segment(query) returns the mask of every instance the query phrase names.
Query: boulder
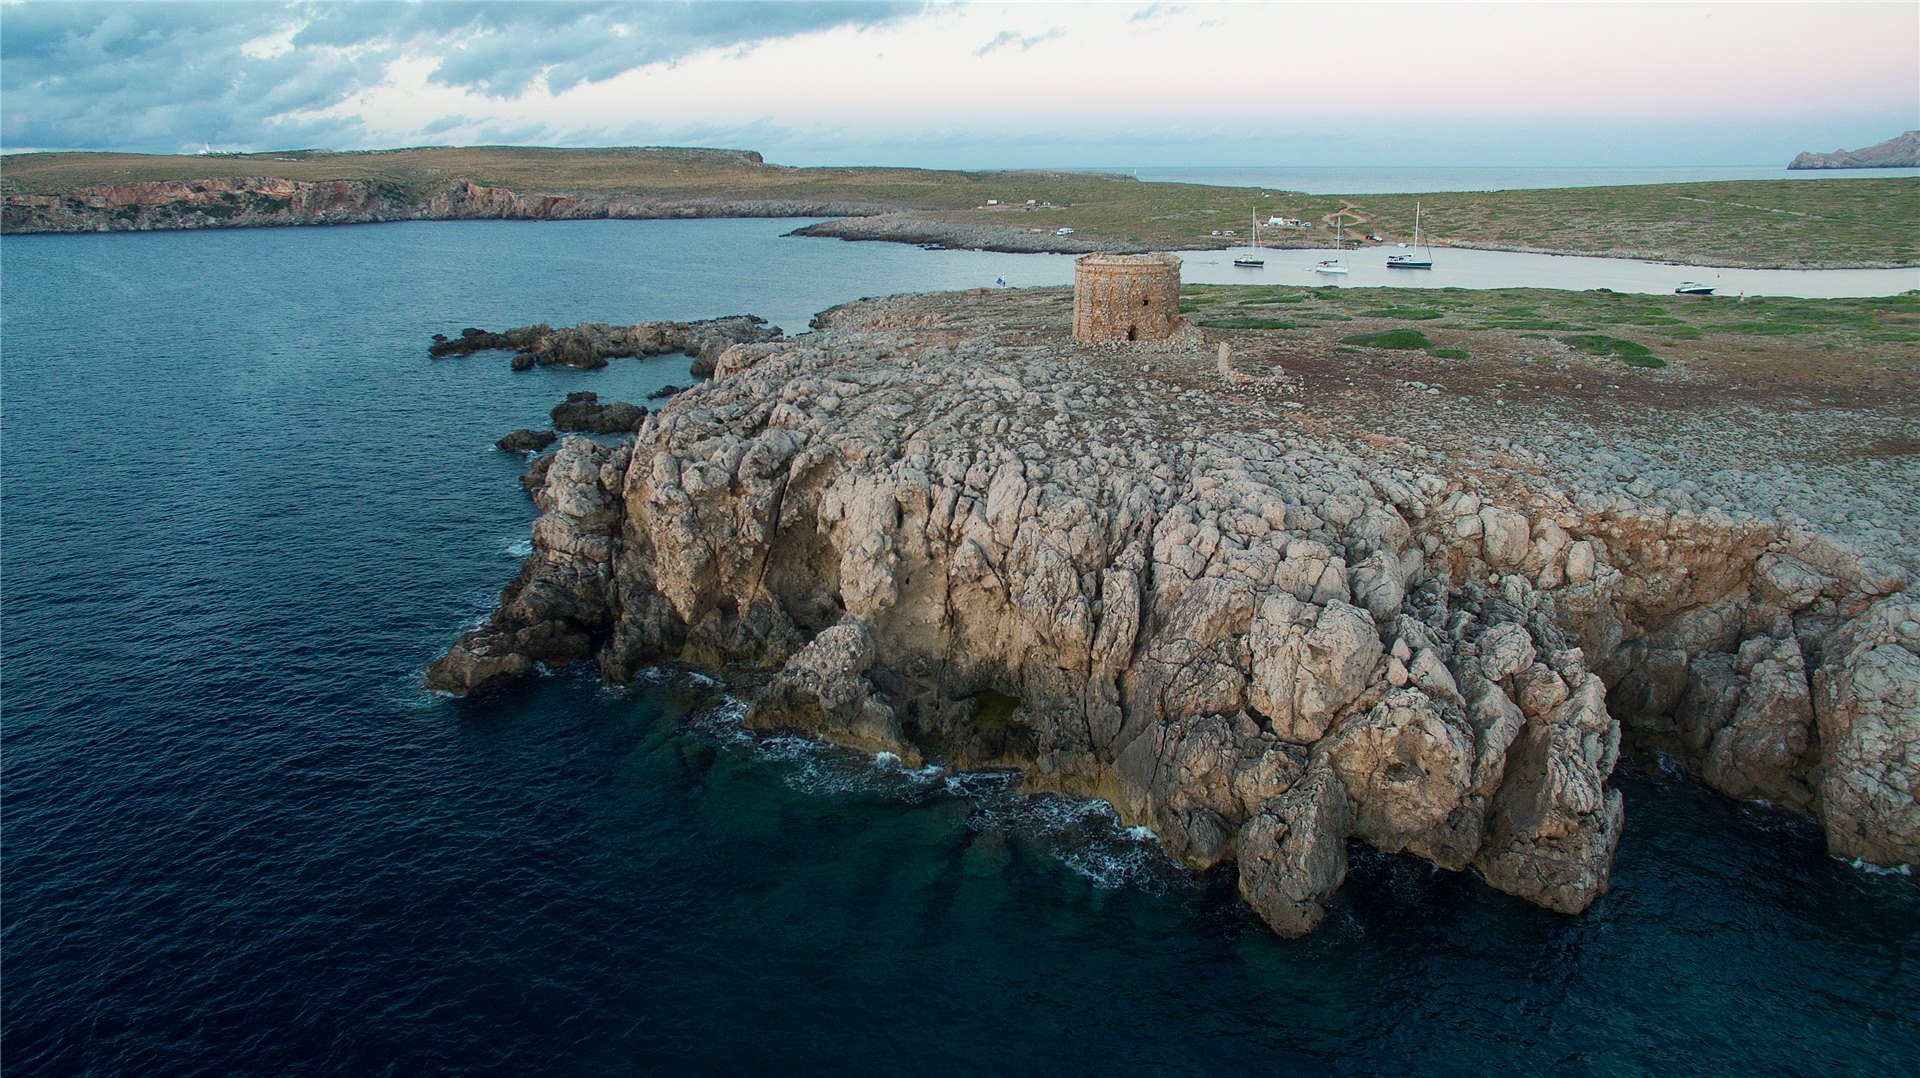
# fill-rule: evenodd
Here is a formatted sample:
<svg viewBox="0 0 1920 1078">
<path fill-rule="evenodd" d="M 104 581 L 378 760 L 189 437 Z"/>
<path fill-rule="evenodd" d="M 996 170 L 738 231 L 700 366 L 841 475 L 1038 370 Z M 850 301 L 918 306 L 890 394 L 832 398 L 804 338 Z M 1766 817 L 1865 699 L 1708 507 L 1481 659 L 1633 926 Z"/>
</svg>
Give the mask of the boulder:
<svg viewBox="0 0 1920 1078">
<path fill-rule="evenodd" d="M 1836 856 L 1860 859 L 1883 865 L 1920 864 L 1920 729 L 1920 602 L 1903 595 L 1882 600 L 1835 633 L 1814 676 L 1812 696 L 1819 738 L 1818 791 L 1828 846 Z"/>
<path fill-rule="evenodd" d="M 1324 904 L 1343 882 L 1347 868 L 1346 839 L 1351 823 L 1343 783 L 1327 767 L 1316 767 L 1278 796 L 1266 802 L 1240 829 L 1238 840 L 1238 892 L 1270 927 L 1285 937 L 1301 937 L 1313 931 L 1325 917 Z"/>
<path fill-rule="evenodd" d="M 551 416 L 555 429 L 561 431 L 615 435 L 633 433 L 648 414 L 646 407 L 622 402 L 601 402 L 596 393 L 588 390 L 569 393 L 566 399 L 551 410 Z"/>
<path fill-rule="evenodd" d="M 558 438 L 557 432 L 550 430 L 519 429 L 498 440 L 495 447 L 501 450 L 513 452 L 538 452 L 553 444 Z"/>
</svg>

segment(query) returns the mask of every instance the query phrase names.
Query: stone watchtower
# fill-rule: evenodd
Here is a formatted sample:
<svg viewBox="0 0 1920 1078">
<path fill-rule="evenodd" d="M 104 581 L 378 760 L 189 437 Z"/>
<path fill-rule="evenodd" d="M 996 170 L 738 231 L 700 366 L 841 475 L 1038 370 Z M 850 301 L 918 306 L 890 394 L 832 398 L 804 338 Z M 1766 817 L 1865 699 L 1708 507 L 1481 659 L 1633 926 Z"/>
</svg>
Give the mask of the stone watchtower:
<svg viewBox="0 0 1920 1078">
<path fill-rule="evenodd" d="M 1159 340 L 1171 337 L 1179 320 L 1181 259 L 1166 252 L 1134 255 L 1094 253 L 1075 259 L 1075 297 L 1072 335 L 1077 340 L 1089 342 Z"/>
</svg>

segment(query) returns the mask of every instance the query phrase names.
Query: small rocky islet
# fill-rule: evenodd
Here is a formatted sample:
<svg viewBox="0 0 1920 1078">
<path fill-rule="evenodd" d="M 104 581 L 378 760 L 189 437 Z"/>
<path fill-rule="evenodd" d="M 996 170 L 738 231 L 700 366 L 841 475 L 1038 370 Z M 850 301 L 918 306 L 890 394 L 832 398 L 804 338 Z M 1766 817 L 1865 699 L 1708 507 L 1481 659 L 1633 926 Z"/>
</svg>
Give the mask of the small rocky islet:
<svg viewBox="0 0 1920 1078">
<path fill-rule="evenodd" d="M 1766 801 L 1819 819 L 1832 854 L 1888 866 L 1920 862 L 1919 450 L 1907 425 L 1920 406 L 1912 343 L 1895 339 L 1823 356 L 1817 400 L 1799 384 L 1806 349 L 1699 345 L 1663 369 L 1635 368 L 1534 333 L 1483 334 L 1471 359 L 1344 346 L 1325 332 L 1181 327 L 1168 340 L 1090 344 L 1069 335 L 1071 291 L 1039 288 L 867 299 L 825 312 L 809 334 L 731 342 L 714 354 L 712 375 L 642 418 L 630 440 L 565 437 L 526 477 L 540 511 L 527 560 L 489 619 L 428 669 L 430 686 L 463 695 L 549 664 L 591 659 L 616 684 L 659 662 L 722 670 L 750 701 L 746 723 L 962 768 L 1019 769 L 1028 787 L 1102 798 L 1194 869 L 1236 863 L 1241 896 L 1279 933 L 1309 933 L 1345 874 L 1348 839 L 1416 856 L 1542 906 L 1576 914 L 1605 892 L 1625 810 L 1609 779 L 1622 752 L 1662 752 L 1729 797 Z"/>
</svg>

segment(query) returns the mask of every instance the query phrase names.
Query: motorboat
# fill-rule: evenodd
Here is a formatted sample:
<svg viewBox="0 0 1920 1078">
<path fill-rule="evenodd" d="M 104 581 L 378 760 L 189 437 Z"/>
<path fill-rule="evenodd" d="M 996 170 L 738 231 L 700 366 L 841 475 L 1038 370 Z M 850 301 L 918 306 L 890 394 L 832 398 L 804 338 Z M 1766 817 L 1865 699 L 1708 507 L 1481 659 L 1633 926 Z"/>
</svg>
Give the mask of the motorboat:
<svg viewBox="0 0 1920 1078">
<path fill-rule="evenodd" d="M 1714 286 L 1695 282 L 1684 282 L 1674 290 L 1674 294 L 1682 295 L 1711 296 L 1715 290 Z"/>
</svg>

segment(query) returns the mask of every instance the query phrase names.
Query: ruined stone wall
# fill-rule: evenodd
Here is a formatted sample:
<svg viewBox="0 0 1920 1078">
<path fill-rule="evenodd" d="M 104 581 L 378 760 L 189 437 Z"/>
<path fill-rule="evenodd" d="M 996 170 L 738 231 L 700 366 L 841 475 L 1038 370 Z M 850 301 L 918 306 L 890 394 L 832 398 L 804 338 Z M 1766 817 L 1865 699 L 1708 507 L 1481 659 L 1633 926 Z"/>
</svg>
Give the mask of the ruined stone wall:
<svg viewBox="0 0 1920 1078">
<path fill-rule="evenodd" d="M 1075 295 L 1073 337 L 1088 342 L 1154 340 L 1171 337 L 1179 320 L 1181 259 L 1169 254 L 1122 255 L 1098 253 L 1082 256 L 1075 262 Z"/>
</svg>

